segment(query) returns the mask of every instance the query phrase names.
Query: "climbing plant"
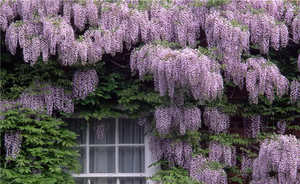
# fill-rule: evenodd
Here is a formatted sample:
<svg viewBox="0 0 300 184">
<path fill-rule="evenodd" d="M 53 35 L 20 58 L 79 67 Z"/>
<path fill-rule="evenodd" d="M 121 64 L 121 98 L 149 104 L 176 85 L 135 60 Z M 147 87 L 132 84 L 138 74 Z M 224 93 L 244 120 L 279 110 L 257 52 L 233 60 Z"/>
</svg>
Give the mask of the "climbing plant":
<svg viewBox="0 0 300 184">
<path fill-rule="evenodd" d="M 151 0 L 123 1 L 89 0 L 42 0 L 38 1 L 2 0 L 0 4 L 1 56 L 0 84 L 1 90 L 1 110 L 8 113 L 3 118 L 1 157 L 13 152 L 13 158 L 18 159 L 24 149 L 22 131 L 26 125 L 4 129 L 4 125 L 9 125 L 10 113 L 17 113 L 21 117 L 26 111 L 10 111 L 14 107 L 30 108 L 35 111 L 36 116 L 50 117 L 51 121 L 66 117 L 92 119 L 97 118 L 126 116 L 135 117 L 148 117 L 144 122 L 151 127 L 153 154 L 161 161 L 162 169 L 153 179 L 165 183 L 193 183 L 197 182 L 216 183 L 289 183 L 298 184 L 300 161 L 296 138 L 300 138 L 300 77 L 300 1 L 294 0 L 259 1 L 253 0 L 181 0 L 171 1 Z M 7 165 L 1 165 L 2 174 L 13 172 L 13 168 L 2 169 Z M 281 144 L 290 140 L 294 143 L 290 145 L 292 152 Z M 266 158 L 266 149 L 268 153 L 274 152 L 281 156 Z M 265 145 L 270 140 L 274 146 L 269 149 L 260 146 Z M 284 159 L 286 155 L 293 158 L 291 163 Z M 6 174 L 4 178 L 11 182 L 12 176 Z M 32 120 L 37 123 L 46 121 L 39 118 Z M 59 183 L 60 179 L 48 179 L 53 183 Z M 16 144 L 13 150 L 3 147 Z M 258 168 L 260 163 L 265 163 L 264 168 Z M 49 176 L 40 176 L 41 182 Z M 53 171 L 45 167 L 45 173 Z"/>
</svg>

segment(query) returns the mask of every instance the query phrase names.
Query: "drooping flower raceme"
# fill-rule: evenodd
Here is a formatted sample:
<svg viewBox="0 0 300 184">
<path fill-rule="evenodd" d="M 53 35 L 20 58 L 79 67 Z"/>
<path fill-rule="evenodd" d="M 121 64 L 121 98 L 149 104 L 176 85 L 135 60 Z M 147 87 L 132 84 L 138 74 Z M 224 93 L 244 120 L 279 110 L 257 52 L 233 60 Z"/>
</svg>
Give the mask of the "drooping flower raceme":
<svg viewBox="0 0 300 184">
<path fill-rule="evenodd" d="M 290 99 L 291 103 L 295 103 L 299 98 L 300 100 L 300 82 L 296 81 L 298 80 L 294 80 L 291 82 L 290 89 Z"/>
<path fill-rule="evenodd" d="M 272 139 L 267 139 L 261 144 L 258 158 L 254 161 L 253 168 L 253 172 L 252 179 L 255 181 L 259 181 L 266 178 L 270 177 L 268 172 L 273 171 L 278 173 L 276 179 L 278 183 L 295 183 L 297 178 L 297 170 L 300 166 L 299 161 L 300 163 L 300 144 L 299 140 L 297 140 L 295 136 L 291 135 L 280 135 Z"/>
<path fill-rule="evenodd" d="M 287 93 L 288 91 L 289 86 L 289 82 L 286 77 L 283 76 L 276 65 L 266 61 L 264 58 L 249 58 L 246 62 L 248 69 L 246 76 L 246 87 L 249 94 L 249 99 L 251 103 L 257 104 L 258 102 L 258 96 L 261 95 L 266 95 L 267 99 L 271 102 L 273 102 L 274 98 L 274 94 L 276 91 L 276 95 L 280 97 Z"/>
<path fill-rule="evenodd" d="M 17 156 L 20 151 L 22 140 L 22 138 L 20 132 L 12 131 L 8 132 L 5 132 L 4 137 L 4 144 L 6 153 L 6 157 L 13 157 L 11 158 L 16 159 Z"/>
<path fill-rule="evenodd" d="M 141 79 L 142 79 L 146 73 L 153 74 L 155 86 L 155 90 L 159 91 L 161 96 L 168 95 L 172 98 L 174 97 L 174 92 L 176 88 L 183 88 L 188 87 L 191 91 L 194 98 L 198 100 L 212 100 L 221 96 L 223 88 L 223 81 L 218 64 L 206 56 L 200 54 L 195 50 L 187 48 L 182 50 L 174 50 L 160 46 L 150 45 L 145 45 L 139 50 L 134 51 L 131 56 L 130 61 L 131 71 L 138 71 Z"/>
<path fill-rule="evenodd" d="M 98 76 L 96 70 L 92 69 L 91 70 L 83 71 L 76 71 L 73 78 L 73 97 L 76 98 L 83 99 L 96 89 L 97 86 L 99 81 Z"/>
<path fill-rule="evenodd" d="M 204 123 L 209 129 L 215 133 L 217 133 L 226 132 L 228 129 L 230 125 L 230 121 L 229 116 L 222 112 L 221 112 L 216 108 L 211 108 L 207 107 L 205 110 L 204 115 Z"/>
<path fill-rule="evenodd" d="M 159 133 L 163 135 L 163 134 L 167 134 L 171 132 L 171 130 L 178 130 L 178 131 L 181 135 L 185 135 L 186 130 L 194 131 L 198 130 L 201 126 L 201 111 L 199 108 L 195 107 L 187 107 L 189 108 L 183 107 L 178 107 L 173 106 L 169 107 L 160 107 L 156 109 L 155 114 L 156 128 Z"/>
<path fill-rule="evenodd" d="M 227 184 L 227 176 L 224 170 L 222 169 L 214 169 L 210 168 L 208 162 L 209 164 L 210 160 L 206 158 L 201 155 L 197 155 L 191 159 L 189 171 L 190 173 L 190 177 L 197 181 L 202 182 L 209 184 Z"/>
<path fill-rule="evenodd" d="M 262 124 L 260 115 L 253 115 L 251 116 L 243 119 L 245 133 L 247 136 L 248 137 L 255 138 L 260 132 Z"/>
<path fill-rule="evenodd" d="M 242 157 L 241 166 L 241 170 L 242 174 L 244 177 L 248 175 L 250 169 L 251 171 L 252 169 L 253 161 L 254 159 L 248 157 L 247 155 L 243 154 Z"/>
<path fill-rule="evenodd" d="M 171 165 L 177 165 L 187 169 L 189 168 L 190 160 L 192 156 L 192 146 L 186 142 L 178 141 L 170 139 L 163 139 L 156 137 L 152 136 L 150 142 L 150 149 L 155 160 L 166 159 L 169 163 Z"/>
<path fill-rule="evenodd" d="M 21 105 L 21 107 L 25 108 L 29 108 L 33 110 L 41 112 L 41 111 L 46 110 L 48 115 L 52 115 L 53 110 L 58 110 L 66 113 L 70 113 L 74 112 L 74 105 L 72 96 L 70 93 L 66 93 L 64 89 L 59 87 L 55 87 L 48 84 L 44 84 L 37 82 L 36 81 L 36 86 L 32 89 L 28 89 L 22 93 L 17 101 L 17 103 Z"/>
<path fill-rule="evenodd" d="M 209 158 L 210 160 L 220 162 L 225 164 L 231 167 L 236 165 L 236 151 L 235 147 L 226 146 L 214 141 L 213 141 L 209 143 Z"/>
<path fill-rule="evenodd" d="M 282 121 L 278 121 L 276 125 L 278 130 L 276 131 L 280 134 L 285 134 L 286 128 L 286 121 L 280 120 Z"/>
</svg>

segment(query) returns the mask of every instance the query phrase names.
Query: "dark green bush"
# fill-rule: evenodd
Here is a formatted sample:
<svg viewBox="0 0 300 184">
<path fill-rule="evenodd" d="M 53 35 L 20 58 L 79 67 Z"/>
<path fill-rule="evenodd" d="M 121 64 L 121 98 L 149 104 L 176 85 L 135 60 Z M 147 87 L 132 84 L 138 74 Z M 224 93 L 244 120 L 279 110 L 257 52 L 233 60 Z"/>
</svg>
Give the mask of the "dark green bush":
<svg viewBox="0 0 300 184">
<path fill-rule="evenodd" d="M 9 110 L 4 113 L 5 119 L 0 121 L 0 179 L 0 184 L 73 184 L 74 180 L 70 174 L 70 172 L 78 171 L 79 165 L 77 160 L 79 155 L 74 148 L 76 136 L 76 134 L 64 128 L 64 122 L 60 120 L 47 116 L 49 115 L 38 114 L 30 110 L 24 109 L 18 109 L 16 110 Z M 4 133 L 11 131 L 20 131 L 22 139 L 21 149 L 15 160 L 11 157 L 6 157 L 4 143 Z"/>
</svg>

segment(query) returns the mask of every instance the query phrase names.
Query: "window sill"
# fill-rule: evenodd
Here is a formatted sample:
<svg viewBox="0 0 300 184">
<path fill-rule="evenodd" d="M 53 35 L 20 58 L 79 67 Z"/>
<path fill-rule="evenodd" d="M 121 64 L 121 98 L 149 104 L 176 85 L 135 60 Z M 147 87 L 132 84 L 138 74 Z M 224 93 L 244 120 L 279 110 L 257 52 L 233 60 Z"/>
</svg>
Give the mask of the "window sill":
<svg viewBox="0 0 300 184">
<path fill-rule="evenodd" d="M 148 176 L 144 173 L 120 173 L 116 174 L 112 173 L 90 173 L 88 174 L 72 174 L 73 177 L 92 178 L 90 177 L 105 178 L 114 178 L 131 177 L 150 177 Z"/>
</svg>

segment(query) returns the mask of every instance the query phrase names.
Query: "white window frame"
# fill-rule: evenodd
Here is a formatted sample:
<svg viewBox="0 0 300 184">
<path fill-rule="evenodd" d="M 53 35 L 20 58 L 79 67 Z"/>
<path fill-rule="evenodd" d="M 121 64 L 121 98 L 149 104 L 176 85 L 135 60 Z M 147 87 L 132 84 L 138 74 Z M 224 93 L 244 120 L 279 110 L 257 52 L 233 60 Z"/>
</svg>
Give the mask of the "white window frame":
<svg viewBox="0 0 300 184">
<path fill-rule="evenodd" d="M 115 178 L 117 182 L 116 183 L 116 184 L 120 184 L 120 178 L 140 178 L 138 177 L 144 178 L 151 177 L 159 168 L 159 166 L 153 166 L 149 168 L 149 166 L 156 161 L 152 159 L 153 157 L 149 146 L 150 138 L 150 137 L 147 133 L 144 137 L 144 143 L 142 144 L 119 144 L 119 118 L 114 118 L 115 122 L 115 144 L 89 144 L 90 136 L 90 123 L 88 122 L 86 126 L 86 139 L 85 144 L 81 144 L 80 143 L 79 148 L 85 147 L 85 153 L 86 157 L 84 161 L 86 165 L 86 173 L 74 174 L 72 174 L 73 177 L 78 178 Z M 145 157 L 144 163 L 145 161 L 144 168 L 144 173 L 119 173 L 119 148 L 122 147 L 127 147 L 125 146 L 135 147 L 133 146 L 144 147 L 144 159 Z M 115 173 L 90 173 L 90 148 L 92 147 L 114 147 L 115 149 Z M 152 180 L 147 179 L 146 182 L 148 184 L 154 184 L 157 182 L 150 181 Z M 88 180 L 88 184 L 90 184 L 90 180 Z"/>
</svg>

